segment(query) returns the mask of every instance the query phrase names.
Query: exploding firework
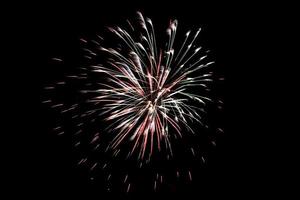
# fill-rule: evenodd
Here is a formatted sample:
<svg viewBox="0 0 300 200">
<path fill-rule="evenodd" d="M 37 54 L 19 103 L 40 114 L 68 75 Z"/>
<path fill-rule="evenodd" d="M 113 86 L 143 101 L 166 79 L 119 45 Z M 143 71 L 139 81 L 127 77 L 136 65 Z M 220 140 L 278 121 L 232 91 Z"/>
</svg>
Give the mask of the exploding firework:
<svg viewBox="0 0 300 200">
<path fill-rule="evenodd" d="M 145 17 L 138 11 L 138 22 L 136 27 L 127 20 L 128 29 L 119 27 L 107 28 L 110 34 L 109 39 L 114 39 L 113 45 L 107 47 L 105 38 L 98 36 L 98 40 L 91 40 L 94 46 L 92 50 L 85 47 L 86 57 L 91 64 L 81 67 L 81 72 L 67 78 L 74 79 L 71 85 L 81 85 L 77 88 L 80 92 L 75 102 L 70 105 L 65 105 L 70 101 L 56 102 L 51 98 L 44 101 L 44 103 L 49 103 L 53 109 L 60 109 L 60 113 L 69 118 L 71 122 L 76 124 L 74 129 L 68 130 L 74 132 L 78 139 L 74 146 L 80 146 L 83 141 L 78 135 L 89 132 L 93 132 L 92 137 L 88 143 L 92 146 L 93 151 L 101 151 L 98 162 L 90 163 L 90 170 L 100 167 L 103 171 L 111 163 L 107 157 L 118 157 L 128 159 L 134 158 L 139 161 L 139 168 L 144 163 L 149 163 L 152 157 L 156 154 L 160 155 L 164 154 L 168 160 L 174 156 L 172 141 L 182 139 L 189 133 L 193 135 L 200 134 L 192 128 L 197 124 L 206 128 L 205 117 L 206 107 L 212 100 L 207 92 L 214 76 L 209 69 L 214 62 L 208 60 L 207 52 L 195 43 L 202 29 L 186 32 L 182 41 L 177 43 L 175 39 L 178 24 L 177 20 L 170 21 L 166 34 L 166 42 L 161 45 L 157 40 L 151 19 Z M 163 182 L 163 176 L 157 173 L 154 183 L 154 191 L 159 184 Z M 66 81 L 60 81 L 54 86 L 49 86 L 44 89 L 51 90 L 66 85 Z M 130 191 L 131 185 L 128 181 L 128 174 L 125 174 L 123 183 L 127 183 L 126 191 Z M 64 133 L 62 126 L 58 126 L 54 129 L 60 134 Z M 79 164 L 87 163 L 87 157 L 79 160 Z M 189 180 L 192 180 L 191 170 L 186 173 Z M 190 152 L 195 156 L 195 149 L 190 147 Z M 107 181 L 111 180 L 111 173 L 107 173 Z M 181 173 L 177 170 L 174 175 L 179 177 Z M 54 61 L 63 62 L 58 57 Z M 85 40 L 80 39 L 85 44 L 89 43 Z"/>
<path fill-rule="evenodd" d="M 173 47 L 177 28 L 177 20 L 171 21 L 167 30 L 168 40 L 165 49 L 158 50 L 157 47 L 153 25 L 150 19 L 145 20 L 141 13 L 138 13 L 140 24 L 143 29 L 141 37 L 141 41 L 135 41 L 126 30 L 119 28 L 110 28 L 110 31 L 122 40 L 122 49 L 118 50 L 110 48 L 109 49 L 102 47 L 100 49 L 108 53 L 111 59 L 106 65 L 102 65 L 94 66 L 94 72 L 102 73 L 108 77 L 110 84 L 100 84 L 104 87 L 97 90 L 98 95 L 90 101 L 104 103 L 101 114 L 108 114 L 105 120 L 113 121 L 111 130 L 112 134 L 116 135 L 110 144 L 110 148 L 118 148 L 119 144 L 128 140 L 134 141 L 130 155 L 138 148 L 138 158 L 143 159 L 148 145 L 150 157 L 154 148 L 160 149 L 163 142 L 172 154 L 171 143 L 170 145 L 168 126 L 174 128 L 179 137 L 182 137 L 181 130 L 181 126 L 184 126 L 193 132 L 192 128 L 188 124 L 188 119 L 193 119 L 201 124 L 201 117 L 199 114 L 199 108 L 205 106 L 205 102 L 211 100 L 207 97 L 188 92 L 190 87 L 207 87 L 206 83 L 212 81 L 210 73 L 205 73 L 198 76 L 193 76 L 194 73 L 212 64 L 213 62 L 202 64 L 201 62 L 206 56 L 194 59 L 202 48 L 193 46 L 193 44 L 200 32 L 200 28 L 192 37 L 188 31 L 184 41 L 179 51 L 175 51 Z M 200 103 L 199 107 L 192 106 L 188 101 L 196 101 Z"/>
</svg>

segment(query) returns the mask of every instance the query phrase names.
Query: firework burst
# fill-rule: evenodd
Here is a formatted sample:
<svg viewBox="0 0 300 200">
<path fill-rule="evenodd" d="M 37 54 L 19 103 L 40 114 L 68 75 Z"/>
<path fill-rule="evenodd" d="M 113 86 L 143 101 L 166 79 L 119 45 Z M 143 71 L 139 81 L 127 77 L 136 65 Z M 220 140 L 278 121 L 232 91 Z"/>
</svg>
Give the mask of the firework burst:
<svg viewBox="0 0 300 200">
<path fill-rule="evenodd" d="M 153 25 L 151 19 L 145 17 L 138 11 L 138 22 L 136 27 L 127 21 L 129 29 L 118 27 L 108 28 L 118 45 L 111 45 L 117 47 L 106 47 L 103 37 L 98 36 L 98 40 L 91 40 L 96 47 L 93 51 L 85 47 L 86 58 L 94 63 L 82 68 L 83 72 L 67 77 L 70 79 L 83 80 L 83 86 L 79 89 L 82 99 L 68 106 L 63 103 L 56 103 L 51 98 L 44 101 L 44 103 L 49 103 L 53 109 L 61 109 L 60 113 L 70 113 L 69 118 L 75 122 L 77 129 L 75 135 L 90 131 L 89 123 L 93 122 L 95 125 L 100 120 L 106 127 L 93 125 L 96 129 L 90 142 L 94 150 L 98 150 L 102 147 L 103 152 L 112 152 L 111 156 L 116 157 L 123 153 L 127 159 L 136 155 L 137 160 L 149 162 L 154 152 L 160 153 L 165 152 L 168 158 L 173 157 L 172 140 L 185 137 L 187 132 L 197 134 L 191 125 L 196 123 L 205 126 L 203 119 L 207 104 L 212 101 L 205 91 L 209 90 L 209 85 L 213 80 L 211 71 L 206 69 L 215 62 L 207 60 L 207 52 L 195 44 L 202 29 L 186 32 L 184 39 L 177 43 L 175 39 L 178 24 L 177 20 L 170 21 L 166 34 L 166 42 L 161 45 L 157 41 Z M 66 85 L 66 81 L 60 81 L 54 86 L 49 86 L 44 89 L 53 90 L 57 86 Z M 157 174 L 154 186 L 155 190 L 164 177 Z M 101 132 L 105 132 L 109 137 L 101 142 Z M 97 161 L 90 166 L 91 171 L 100 166 Z M 60 125 L 54 129 L 60 134 L 64 133 Z M 80 164 L 87 162 L 87 158 L 79 160 Z M 192 181 L 192 172 L 188 171 L 187 175 Z M 103 161 L 102 169 L 106 168 L 108 163 Z M 74 146 L 79 146 L 81 143 L 80 139 Z M 128 182 L 128 173 L 123 182 Z M 129 182 L 126 191 L 130 190 L 131 186 Z M 58 62 L 64 62 L 59 58 L 54 58 Z M 195 151 L 191 147 L 191 152 L 195 157 Z M 97 62 L 97 57 L 101 57 L 101 62 Z M 179 177 L 179 172 L 175 171 L 175 176 Z M 111 174 L 108 174 L 107 180 L 111 179 Z M 88 43 L 85 39 L 80 40 L 84 43 Z"/>
<path fill-rule="evenodd" d="M 201 61 L 207 56 L 197 56 L 202 47 L 194 46 L 194 42 L 202 29 L 198 29 L 192 37 L 188 31 L 181 47 L 177 52 L 173 47 L 177 28 L 177 20 L 171 21 L 167 30 L 168 40 L 164 49 L 157 49 L 157 47 L 153 25 L 149 18 L 144 19 L 141 13 L 138 13 L 139 20 L 143 31 L 139 41 L 135 41 L 127 31 L 118 27 L 116 28 L 110 28 L 110 31 L 123 41 L 122 49 L 114 49 L 101 47 L 100 49 L 108 53 L 111 59 L 107 64 L 103 65 L 94 66 L 94 72 L 102 73 L 108 77 L 109 84 L 100 84 L 104 87 L 97 90 L 98 95 L 90 101 L 104 103 L 101 114 L 107 114 L 104 120 L 112 121 L 111 133 L 116 135 L 110 144 L 110 148 L 117 148 L 120 143 L 124 142 L 128 139 L 134 142 L 130 155 L 137 149 L 139 158 L 143 159 L 147 148 L 149 150 L 148 155 L 151 156 L 154 147 L 160 149 L 163 142 L 172 155 L 172 150 L 169 138 L 169 128 L 170 126 L 175 130 L 179 137 L 182 137 L 181 126 L 185 126 L 189 130 L 193 132 L 192 128 L 188 125 L 188 119 L 195 120 L 201 124 L 201 117 L 197 108 L 205 106 L 205 102 L 210 100 L 209 98 L 201 95 L 189 92 L 189 87 L 207 87 L 206 83 L 212 81 L 210 73 L 205 73 L 198 76 L 192 76 L 198 71 L 212 64 L 213 62 L 203 64 Z M 188 102 L 195 101 L 200 103 L 200 107 L 195 107 Z"/>
</svg>

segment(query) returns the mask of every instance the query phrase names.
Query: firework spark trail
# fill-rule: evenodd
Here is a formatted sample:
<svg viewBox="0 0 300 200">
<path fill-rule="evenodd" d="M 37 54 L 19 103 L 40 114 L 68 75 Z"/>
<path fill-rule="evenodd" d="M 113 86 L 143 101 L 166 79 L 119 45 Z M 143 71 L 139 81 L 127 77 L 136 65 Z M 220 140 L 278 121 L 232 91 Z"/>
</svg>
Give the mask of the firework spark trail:
<svg viewBox="0 0 300 200">
<path fill-rule="evenodd" d="M 110 144 L 110 148 L 116 148 L 127 139 L 134 141 L 131 154 L 138 149 L 138 158 L 143 160 L 147 148 L 150 148 L 148 157 L 150 158 L 156 143 L 159 151 L 163 142 L 172 156 L 172 151 L 169 132 L 169 127 L 172 127 L 181 138 L 182 136 L 182 126 L 193 132 L 192 128 L 188 124 L 188 119 L 201 123 L 201 117 L 198 108 L 192 105 L 191 100 L 199 103 L 200 107 L 204 107 L 209 98 L 192 92 L 188 92 L 191 87 L 207 87 L 207 83 L 212 81 L 210 73 L 203 73 L 195 77 L 196 72 L 214 63 L 210 62 L 203 64 L 203 60 L 208 56 L 198 56 L 202 47 L 195 47 L 194 43 L 202 29 L 200 29 L 192 36 L 191 31 L 186 32 L 185 39 L 178 51 L 173 48 L 178 23 L 177 20 L 171 21 L 167 31 L 168 39 L 165 49 L 158 49 L 157 47 L 153 25 L 151 20 L 147 18 L 145 19 L 142 14 L 138 12 L 139 23 L 142 28 L 141 41 L 136 41 L 126 30 L 119 27 L 108 29 L 113 33 L 122 41 L 122 49 L 117 49 L 101 47 L 99 49 L 107 53 L 111 58 L 106 65 L 97 65 L 93 66 L 93 72 L 100 73 L 104 73 L 107 77 L 109 84 L 102 83 L 102 88 L 94 91 L 97 95 L 90 102 L 100 102 L 104 104 L 101 115 L 107 115 L 104 120 L 112 122 L 111 129 L 116 135 Z"/>
</svg>

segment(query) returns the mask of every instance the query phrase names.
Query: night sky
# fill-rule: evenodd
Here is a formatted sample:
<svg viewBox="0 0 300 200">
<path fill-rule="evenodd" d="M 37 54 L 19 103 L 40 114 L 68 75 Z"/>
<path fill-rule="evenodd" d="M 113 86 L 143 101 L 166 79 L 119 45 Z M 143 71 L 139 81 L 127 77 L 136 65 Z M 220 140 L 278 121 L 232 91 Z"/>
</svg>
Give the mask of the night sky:
<svg viewBox="0 0 300 200">
<path fill-rule="evenodd" d="M 247 113 L 251 112 L 258 115 L 252 108 L 256 108 L 257 102 L 250 100 L 253 93 L 253 86 L 258 88 L 261 76 L 252 81 L 256 70 L 255 61 L 249 59 L 248 55 L 254 48 L 253 41 L 264 25 L 258 22 L 258 17 L 251 11 L 251 7 L 243 6 L 236 7 L 229 4 L 223 5 L 215 3 L 193 3 L 189 1 L 172 1 L 160 2 L 146 1 L 138 3 L 121 3 L 113 1 L 97 3 L 72 3 L 64 4 L 53 2 L 41 4 L 29 10 L 32 14 L 23 24 L 22 28 L 27 32 L 30 39 L 28 45 L 32 50 L 29 58 L 35 63 L 30 65 L 28 81 L 34 98 L 30 103 L 35 107 L 28 113 L 33 117 L 22 119 L 30 126 L 28 149 L 28 157 L 20 158 L 25 165 L 18 173 L 26 176 L 18 184 L 23 188 L 30 187 L 26 192 L 30 194 L 39 191 L 45 196 L 52 195 L 58 197 L 63 193 L 67 197 L 75 197 L 79 195 L 85 195 L 94 199 L 101 198 L 106 195 L 121 195 L 113 191 L 108 191 L 96 182 L 90 181 L 86 170 L 77 166 L 75 162 L 78 156 L 69 137 L 56 135 L 51 133 L 53 118 L 41 103 L 44 85 L 63 77 L 64 72 L 72 72 L 72 68 L 80 63 L 80 38 L 91 38 L 103 30 L 106 26 L 123 24 L 126 19 L 135 20 L 136 11 L 140 11 L 152 20 L 159 33 L 163 33 L 170 19 L 175 19 L 179 21 L 178 29 L 184 32 L 191 29 L 203 28 L 203 33 L 200 37 L 200 43 L 206 48 L 211 50 L 211 56 L 216 62 L 218 74 L 222 74 L 225 79 L 218 91 L 224 102 L 224 109 L 217 121 L 224 130 L 224 134 L 218 135 L 216 147 L 207 150 L 207 163 L 200 166 L 194 181 L 175 185 L 168 185 L 155 195 L 163 193 L 169 195 L 186 194 L 198 199 L 203 196 L 214 197 L 241 197 L 265 191 L 265 186 L 272 178 L 265 163 L 270 159 L 266 151 L 262 152 L 264 148 L 266 136 L 262 134 L 268 128 L 258 128 L 262 121 L 251 117 Z M 68 64 L 62 67 L 53 65 L 52 57 L 61 57 L 68 60 Z M 154 194 L 142 186 L 134 194 Z"/>
</svg>

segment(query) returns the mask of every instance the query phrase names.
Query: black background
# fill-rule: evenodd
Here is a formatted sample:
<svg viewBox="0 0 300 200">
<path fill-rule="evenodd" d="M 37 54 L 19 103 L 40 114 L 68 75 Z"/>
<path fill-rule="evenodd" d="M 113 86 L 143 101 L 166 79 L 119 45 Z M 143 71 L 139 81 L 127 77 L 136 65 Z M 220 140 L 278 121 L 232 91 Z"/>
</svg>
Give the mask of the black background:
<svg viewBox="0 0 300 200">
<path fill-rule="evenodd" d="M 55 2 L 36 4 L 20 13 L 20 28 L 24 32 L 21 39 L 27 41 L 25 48 L 21 50 L 30 64 L 17 75 L 22 82 L 26 83 L 27 90 L 21 90 L 18 95 L 22 95 L 24 99 L 22 105 L 27 110 L 17 117 L 23 123 L 17 128 L 19 132 L 23 132 L 21 143 L 25 146 L 15 157 L 18 163 L 16 170 L 18 175 L 12 186 L 18 185 L 25 194 L 38 195 L 38 190 L 43 196 L 53 195 L 58 197 L 63 194 L 70 197 L 82 195 L 101 198 L 108 194 L 101 193 L 96 186 L 90 183 L 82 173 L 72 164 L 71 145 L 66 145 L 67 141 L 50 134 L 43 124 L 43 115 L 40 111 L 41 89 L 44 83 L 52 79 L 53 74 L 61 69 L 49 69 L 49 61 L 58 55 L 73 57 L 78 52 L 73 50 L 81 48 L 77 40 L 83 36 L 94 36 L 104 25 L 119 24 L 128 18 L 132 18 L 138 10 L 152 19 L 155 25 L 163 27 L 167 23 L 169 18 L 175 18 L 179 20 L 179 28 L 186 30 L 189 26 L 203 27 L 207 47 L 212 50 L 225 78 L 224 89 L 225 113 L 224 125 L 225 133 L 211 158 L 202 180 L 190 186 L 183 188 L 176 192 L 188 194 L 191 198 L 212 197 L 241 197 L 273 194 L 277 187 L 277 182 L 280 176 L 275 170 L 278 153 L 271 150 L 271 144 L 275 134 L 270 133 L 271 124 L 265 120 L 266 114 L 272 109 L 269 102 L 264 97 L 273 90 L 265 77 L 272 78 L 267 55 L 263 52 L 272 41 L 268 36 L 271 31 L 266 33 L 266 29 L 273 27 L 273 21 L 266 13 L 266 8 L 259 5 L 243 4 L 224 4 L 187 1 L 181 2 L 169 1 L 129 3 L 112 1 L 93 3 L 82 2 L 76 3 L 72 2 L 63 4 Z"/>
</svg>

